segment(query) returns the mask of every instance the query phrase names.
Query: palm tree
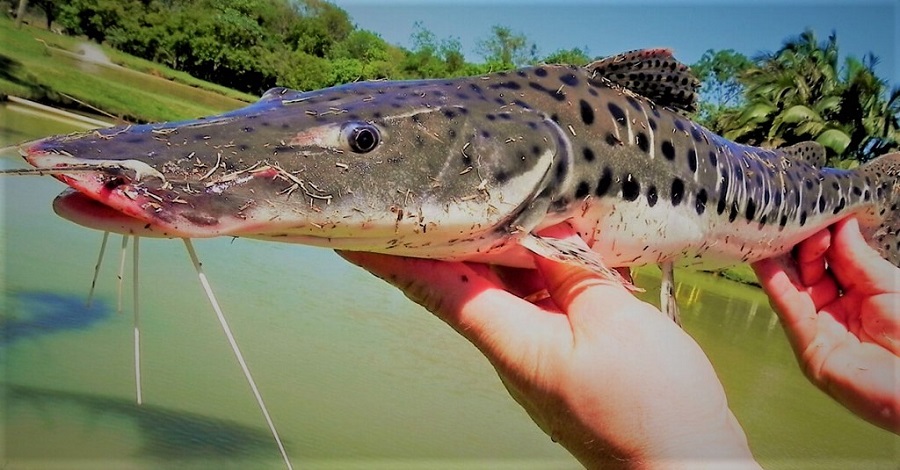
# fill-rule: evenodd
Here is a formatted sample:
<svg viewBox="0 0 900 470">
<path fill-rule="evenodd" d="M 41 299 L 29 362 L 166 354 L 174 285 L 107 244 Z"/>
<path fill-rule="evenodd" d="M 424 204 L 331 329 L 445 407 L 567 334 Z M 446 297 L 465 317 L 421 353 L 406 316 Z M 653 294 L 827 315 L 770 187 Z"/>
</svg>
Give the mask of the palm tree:
<svg viewBox="0 0 900 470">
<path fill-rule="evenodd" d="M 714 122 L 714 129 L 734 141 L 777 148 L 812 139 L 826 148 L 832 165 L 846 159 L 863 161 L 898 147 L 900 140 L 898 117 L 900 109 L 900 88 L 895 89 L 885 99 L 886 82 L 876 76 L 874 69 L 877 59 L 870 54 L 861 61 L 852 57 L 845 60 L 843 68 L 839 63 L 839 50 L 836 36 L 833 32 L 826 41 L 819 42 L 811 29 L 787 41 L 775 54 L 764 54 L 754 59 L 756 66 L 748 69 L 741 77 L 745 90 L 745 105 L 724 113 Z"/>
</svg>

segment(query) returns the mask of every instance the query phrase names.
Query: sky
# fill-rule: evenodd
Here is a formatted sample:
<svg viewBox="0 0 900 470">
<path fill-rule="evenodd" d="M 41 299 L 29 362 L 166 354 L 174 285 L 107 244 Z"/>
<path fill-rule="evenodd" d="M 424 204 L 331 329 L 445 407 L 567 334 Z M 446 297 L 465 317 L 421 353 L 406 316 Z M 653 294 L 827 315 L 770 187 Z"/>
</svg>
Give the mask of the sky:
<svg viewBox="0 0 900 470">
<path fill-rule="evenodd" d="M 894 86 L 900 84 L 900 1 L 896 0 L 756 0 L 627 1 L 623 0 L 418 0 L 331 0 L 347 12 L 358 27 L 375 32 L 390 43 L 410 48 L 414 23 L 419 21 L 439 39 L 456 38 L 461 42 L 467 60 L 481 63 L 482 59 L 477 53 L 477 42 L 489 36 L 492 25 L 506 26 L 537 44 L 541 57 L 560 49 L 586 48 L 590 56 L 606 56 L 629 50 L 664 46 L 674 50 L 676 58 L 687 64 L 695 63 L 707 49 L 732 49 L 751 57 L 763 51 L 775 52 L 786 39 L 797 35 L 811 27 L 820 40 L 825 40 L 832 31 L 836 32 L 841 54 L 860 57 L 872 51 L 880 60 L 875 72 Z"/>
</svg>

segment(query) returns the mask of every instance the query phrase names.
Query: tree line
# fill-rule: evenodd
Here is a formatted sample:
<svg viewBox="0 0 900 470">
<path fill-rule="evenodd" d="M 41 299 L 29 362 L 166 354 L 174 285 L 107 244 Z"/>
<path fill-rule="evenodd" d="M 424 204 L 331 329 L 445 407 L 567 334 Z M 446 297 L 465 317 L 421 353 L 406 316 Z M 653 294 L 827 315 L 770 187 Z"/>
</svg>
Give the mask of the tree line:
<svg viewBox="0 0 900 470">
<path fill-rule="evenodd" d="M 540 56 L 537 47 L 527 37 L 504 26 L 495 26 L 476 46 L 481 62 L 468 61 L 458 38 L 439 38 L 420 24 L 416 24 L 409 49 L 387 43 L 378 34 L 355 27 L 345 11 L 324 0 L 30 0 L 31 8 L 44 11 L 48 29 L 55 22 L 67 34 L 80 35 L 209 81 L 254 94 L 278 85 L 307 91 L 360 80 L 462 77 L 541 63 L 585 64 L 593 59 L 585 48 L 571 48 Z M 780 50 L 751 57 L 729 50 L 709 50 L 691 68 L 702 82 L 700 107 L 694 118 L 715 132 L 737 142 L 773 147 L 814 139 L 826 148 L 831 166 L 849 167 L 900 147 L 900 87 L 892 87 L 875 73 L 876 56 L 848 57 L 841 61 L 835 34 L 820 42 L 811 30 L 786 40 Z"/>
</svg>

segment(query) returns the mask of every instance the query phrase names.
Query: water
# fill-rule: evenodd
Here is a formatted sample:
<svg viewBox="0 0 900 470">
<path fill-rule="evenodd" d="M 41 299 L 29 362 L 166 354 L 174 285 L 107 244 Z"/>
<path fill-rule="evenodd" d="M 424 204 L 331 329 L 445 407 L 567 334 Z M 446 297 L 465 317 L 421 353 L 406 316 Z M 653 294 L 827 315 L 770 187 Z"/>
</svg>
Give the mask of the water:
<svg viewBox="0 0 900 470">
<path fill-rule="evenodd" d="M 115 313 L 118 236 L 112 237 L 92 308 L 83 305 L 102 235 L 54 216 L 49 203 L 64 187 L 51 178 L 2 178 L 2 292 L 0 358 L 3 364 L 3 424 L 5 461 L 13 468 L 282 468 L 275 445 L 202 291 L 180 241 L 142 239 L 143 407 L 134 404 L 130 283 L 125 284 L 125 313 Z M 532 468 L 577 469 L 578 463 L 543 435 L 507 394 L 489 364 L 461 337 L 388 286 L 323 249 L 243 240 L 196 240 L 197 250 L 296 468 Z M 805 381 L 762 292 L 701 274 L 679 273 L 679 295 L 685 327 L 707 352 L 724 383 L 732 408 L 747 432 L 754 453 L 766 468 L 898 468 L 900 439 L 862 422 Z M 5 106 L 0 109 L 0 147 L 41 136 L 74 130 L 71 124 L 25 114 Z M 659 281 L 651 269 L 638 276 L 638 284 L 651 288 Z M 16 158 L 0 159 L 2 167 L 20 166 Z M 647 300 L 657 299 L 657 291 L 648 288 Z"/>
</svg>

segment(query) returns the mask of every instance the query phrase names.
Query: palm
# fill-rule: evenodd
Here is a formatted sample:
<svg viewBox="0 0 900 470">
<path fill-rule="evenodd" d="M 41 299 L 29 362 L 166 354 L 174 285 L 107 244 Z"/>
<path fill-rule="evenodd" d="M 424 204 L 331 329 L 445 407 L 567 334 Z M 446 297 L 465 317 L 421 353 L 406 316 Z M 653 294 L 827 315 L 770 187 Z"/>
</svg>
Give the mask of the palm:
<svg viewBox="0 0 900 470">
<path fill-rule="evenodd" d="M 900 286 L 900 271 L 867 246 L 860 233 L 855 219 L 838 223 L 833 232 L 822 231 L 799 245 L 795 256 L 759 262 L 754 267 L 776 310 L 779 314 L 802 368 L 811 381 L 848 408 L 874 423 L 896 432 L 900 431 L 900 403 L 893 379 L 900 370 Z"/>
</svg>

